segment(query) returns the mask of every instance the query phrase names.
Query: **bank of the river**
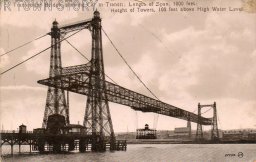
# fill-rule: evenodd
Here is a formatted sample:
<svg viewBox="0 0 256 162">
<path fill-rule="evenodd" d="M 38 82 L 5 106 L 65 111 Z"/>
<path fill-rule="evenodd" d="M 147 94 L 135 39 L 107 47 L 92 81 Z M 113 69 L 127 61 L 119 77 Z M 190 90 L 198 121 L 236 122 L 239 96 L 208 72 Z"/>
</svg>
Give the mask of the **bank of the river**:
<svg viewBox="0 0 256 162">
<path fill-rule="evenodd" d="M 249 144 L 206 144 L 202 145 L 196 144 L 128 144 L 126 151 L 117 151 L 95 152 L 89 151 L 84 153 L 76 152 L 69 152 L 61 154 L 41 154 L 34 152 L 31 154 L 29 154 L 29 146 L 22 146 L 22 152 L 20 155 L 18 152 L 18 146 L 15 146 L 13 156 L 9 156 L 6 154 L 10 153 L 10 146 L 6 145 L 2 147 L 2 154 L 4 155 L 2 161 L 9 162 L 45 162 L 45 161 L 49 162 L 53 161 L 54 162 L 72 162 L 82 162 L 80 161 L 93 162 L 101 161 L 108 162 L 129 162 L 133 161 L 152 162 L 163 162 L 172 161 L 185 162 L 189 161 L 206 162 L 204 161 L 214 162 L 218 161 L 225 162 L 235 161 L 237 162 L 252 161 L 256 160 L 256 149 L 255 145 Z"/>
<path fill-rule="evenodd" d="M 186 140 L 170 139 L 129 139 L 128 141 L 127 139 L 127 144 L 219 144 L 217 143 L 222 144 L 254 144 L 256 143 L 255 141 L 241 140 L 233 141 L 221 140 L 217 142 L 215 141 L 206 140 L 201 142 L 198 142 L 190 140 Z"/>
</svg>

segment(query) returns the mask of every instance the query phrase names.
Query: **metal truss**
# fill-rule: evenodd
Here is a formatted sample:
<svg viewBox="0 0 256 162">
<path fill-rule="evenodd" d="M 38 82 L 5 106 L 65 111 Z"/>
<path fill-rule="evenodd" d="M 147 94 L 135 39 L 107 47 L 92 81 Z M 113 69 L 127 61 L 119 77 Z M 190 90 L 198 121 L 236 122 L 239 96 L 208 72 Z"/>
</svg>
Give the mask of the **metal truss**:
<svg viewBox="0 0 256 162">
<path fill-rule="evenodd" d="M 79 75 L 70 78 L 69 83 L 72 84 L 71 91 L 77 91 L 79 88 L 79 82 L 86 82 L 87 85 L 86 90 L 88 94 L 86 109 L 84 119 L 84 124 L 87 128 L 87 132 L 91 132 L 93 137 L 95 137 L 94 141 L 92 145 L 92 150 L 105 150 L 106 148 L 105 142 L 108 142 L 113 149 L 115 149 L 116 142 L 111 118 L 110 113 L 108 101 L 106 93 L 106 87 L 104 67 L 103 60 L 102 39 L 101 30 L 101 22 L 100 13 L 95 10 L 93 19 L 87 20 L 80 22 L 63 26 L 59 28 L 57 26 L 57 21 L 54 22 L 51 34 L 54 41 L 58 40 L 57 45 L 55 43 L 53 47 L 57 46 L 57 50 L 52 50 L 51 55 L 51 65 L 50 78 L 51 82 L 54 86 L 49 86 L 50 91 L 48 91 L 47 100 L 47 106 L 45 111 L 44 126 L 47 122 L 47 118 L 49 115 L 49 110 L 54 113 L 62 114 L 58 112 L 58 108 L 62 105 L 57 102 L 62 100 L 66 103 L 64 93 L 63 95 L 64 97 L 60 96 L 56 93 L 52 94 L 51 90 L 64 92 L 64 89 L 58 88 L 63 86 L 63 82 L 59 80 L 59 76 L 70 76 L 74 74 L 78 74 Z M 63 39 L 67 33 L 83 29 L 87 29 L 91 32 L 92 36 L 92 57 L 91 61 L 87 64 L 78 66 L 63 68 L 61 67 L 60 54 L 60 38 Z M 48 105 L 51 105 L 54 104 L 55 111 L 51 109 Z M 83 74 L 81 77 L 81 71 L 84 75 L 86 72 L 87 77 L 83 79 Z M 52 62 L 56 64 L 57 61 L 59 66 L 52 66 Z M 64 105 L 66 110 L 68 110 L 68 106 Z M 98 132 L 100 135 L 98 138 L 96 135 Z M 65 119 L 69 122 L 68 118 Z"/>
<path fill-rule="evenodd" d="M 216 102 L 214 102 L 213 107 L 213 115 L 212 124 L 211 139 L 214 140 L 219 140 L 218 123 L 217 125 L 217 115 Z"/>
<path fill-rule="evenodd" d="M 185 120 L 189 120 L 192 122 L 199 123 L 199 119 L 202 125 L 212 125 L 212 118 L 205 118 L 193 113 L 160 101 L 146 96 L 125 88 L 110 82 L 105 81 L 106 85 L 106 92 L 102 94 L 107 97 L 108 101 L 128 106 L 136 110 L 144 112 L 152 112 L 181 119 Z M 41 84 L 66 90 L 74 92 L 80 94 L 84 95 L 89 96 L 89 68 L 90 62 L 87 64 L 63 68 L 63 73 L 65 70 L 65 74 L 58 76 L 54 78 L 50 78 L 38 81 L 39 84 Z M 54 84 L 54 79 L 58 80 L 58 84 Z M 95 78 L 92 78 L 93 83 L 95 80 Z"/>
<path fill-rule="evenodd" d="M 87 29 L 91 30 L 91 22 L 92 18 L 87 20 L 78 22 L 59 27 L 57 21 L 53 21 L 53 26 L 50 33 L 51 37 L 51 45 L 52 45 L 51 49 L 50 70 L 49 74 L 50 78 L 52 78 L 59 75 L 68 73 L 69 69 L 70 68 L 64 68 L 63 70 L 61 63 L 61 40 L 63 40 L 66 34 L 70 32 L 73 32 L 78 30 Z M 69 124 L 69 108 L 66 103 L 66 100 L 64 90 L 52 87 L 48 87 L 46 102 L 45 110 L 44 115 L 42 127 L 45 128 L 47 127 L 48 116 L 54 114 L 59 114 L 65 116 L 66 124 Z M 57 84 L 57 82 L 55 79 L 54 83 Z"/>
<path fill-rule="evenodd" d="M 200 102 L 198 105 L 198 121 L 197 126 L 196 137 L 196 141 L 203 141 L 204 140 L 203 133 L 202 125 L 201 114 L 201 108 L 206 106 L 204 105 L 200 105 Z"/>
<path fill-rule="evenodd" d="M 70 24 L 69 24 L 62 26 L 59 27 L 60 31 L 60 33 L 66 33 L 64 34 L 71 32 L 77 31 L 78 30 L 87 29 L 91 30 L 91 27 L 92 19 L 88 19 L 83 21 L 82 21 Z"/>
<path fill-rule="evenodd" d="M 66 104 L 66 102 L 64 90 L 52 87 L 48 87 L 46 102 L 45 110 L 44 115 L 42 127 L 45 128 L 47 127 L 48 117 L 49 115 L 56 114 L 64 115 L 66 124 L 69 124 L 69 110 Z M 59 29 L 58 28 L 58 23 L 54 20 L 53 25 L 50 35 L 51 35 L 51 50 L 50 69 L 49 74 L 50 78 L 53 78 L 62 74 L 61 53 L 60 48 L 61 50 L 61 45 L 60 40 L 61 34 Z M 59 81 L 55 80 L 54 82 L 55 84 Z"/>
<path fill-rule="evenodd" d="M 74 66 L 66 67 L 62 69 L 62 74 L 63 76 L 71 74 L 87 73 L 88 75 L 90 72 L 91 64 L 89 61 L 87 64 L 77 65 L 79 66 Z"/>
<path fill-rule="evenodd" d="M 212 119 L 211 123 L 212 127 L 211 134 L 211 140 L 218 141 L 219 139 L 218 127 L 217 122 L 217 115 L 216 102 L 213 103 L 215 104 L 205 105 L 200 105 L 200 102 L 198 105 L 198 121 L 199 121 L 197 125 L 196 140 L 199 141 L 205 140 L 204 139 L 203 134 L 202 125 L 204 125 L 202 120 L 201 113 L 201 109 L 205 107 L 212 107 L 213 109 L 213 118 L 210 119 Z"/>
</svg>

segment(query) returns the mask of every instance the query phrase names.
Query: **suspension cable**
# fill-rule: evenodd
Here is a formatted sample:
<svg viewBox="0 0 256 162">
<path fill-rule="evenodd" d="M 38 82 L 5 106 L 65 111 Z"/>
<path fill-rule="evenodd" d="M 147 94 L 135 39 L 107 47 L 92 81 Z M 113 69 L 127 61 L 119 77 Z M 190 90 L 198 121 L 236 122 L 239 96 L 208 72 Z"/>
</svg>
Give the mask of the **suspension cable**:
<svg viewBox="0 0 256 162">
<path fill-rule="evenodd" d="M 135 120 L 136 124 L 136 129 L 138 129 L 138 115 L 136 110 L 135 113 L 135 118 L 136 116 Z"/>
<path fill-rule="evenodd" d="M 124 58 L 115 46 L 111 40 L 106 33 L 102 27 L 102 29 L 103 31 L 113 46 L 118 53 L 121 57 L 123 60 L 127 65 L 133 73 L 139 80 L 148 91 L 156 98 L 160 101 L 160 99 L 155 96 L 157 95 L 154 95 L 154 94 L 144 83 L 134 71 Z"/>
<path fill-rule="evenodd" d="M 159 114 L 154 114 L 154 119 L 153 128 L 156 129 L 157 128 L 157 124 L 159 116 Z"/>
<path fill-rule="evenodd" d="M 143 85 L 154 97 L 160 101 L 161 100 L 157 97 L 156 96 L 144 83 L 134 71 L 124 58 L 115 46 L 111 40 L 106 33 L 103 28 L 102 29 L 104 33 L 107 37 L 113 46 L 120 56 L 130 69 L 133 73 Z M 157 126 L 157 122 L 159 115 L 158 113 L 156 117 L 157 119 L 156 121 L 155 119 L 154 126 Z M 155 128 L 156 130 L 156 127 Z"/>
<path fill-rule="evenodd" d="M 16 65 L 5 71 L 1 73 L 1 75 L 5 73 L 18 66 L 33 58 L 38 55 L 49 49 L 55 45 L 54 43 L 53 45 L 52 45 L 49 47 L 36 54 L 25 60 Z M 72 36 L 76 34 L 82 30 L 84 29 L 82 29 L 80 30 L 75 33 L 74 33 L 66 38 L 63 39 L 58 42 L 57 43 L 61 42 Z"/>
<path fill-rule="evenodd" d="M 67 40 L 65 41 L 72 46 L 80 55 L 81 53 L 81 57 L 82 55 L 87 61 L 91 61 L 85 56 L 75 47 Z"/>
<path fill-rule="evenodd" d="M 90 60 L 85 56 L 75 47 L 67 40 L 65 41 L 70 44 L 74 49 L 86 59 L 87 59 L 88 62 Z M 119 85 L 117 83 L 106 74 L 105 74 L 107 78 L 108 78 L 117 85 Z"/>
<path fill-rule="evenodd" d="M 219 116 L 217 116 L 221 129 L 222 129 L 222 126 L 219 119 Z"/>
<path fill-rule="evenodd" d="M 147 31 L 159 41 L 166 49 L 170 54 L 173 53 L 177 55 L 177 53 L 175 52 L 171 52 L 167 47 L 161 40 L 160 38 L 150 31 L 143 26 L 139 23 L 138 23 L 141 27 Z"/>
<path fill-rule="evenodd" d="M 15 51 L 15 50 L 20 48 L 28 44 L 33 42 L 34 41 L 44 37 L 47 35 L 49 35 L 49 33 L 48 33 L 44 35 L 35 39 L 20 46 L 5 53 L 0 55 L 0 57 L 1 57 L 13 51 Z"/>
<path fill-rule="evenodd" d="M 201 115 L 207 112 L 212 109 L 212 107 L 210 108 L 206 111 L 203 113 L 201 113 Z"/>
</svg>

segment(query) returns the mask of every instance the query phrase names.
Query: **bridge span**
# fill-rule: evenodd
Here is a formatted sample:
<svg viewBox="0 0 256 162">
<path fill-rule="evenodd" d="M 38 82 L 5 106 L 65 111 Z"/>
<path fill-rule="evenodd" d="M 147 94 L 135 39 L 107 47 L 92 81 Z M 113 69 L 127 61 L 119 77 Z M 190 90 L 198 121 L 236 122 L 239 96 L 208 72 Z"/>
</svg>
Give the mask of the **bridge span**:
<svg viewBox="0 0 256 162">
<path fill-rule="evenodd" d="M 101 90 L 104 96 L 106 96 L 107 100 L 111 102 L 123 105 L 128 106 L 135 110 L 145 112 L 151 112 L 160 114 L 185 120 L 197 123 L 200 121 L 202 125 L 212 125 L 212 118 L 205 118 L 193 113 L 163 102 L 125 88 L 111 82 L 105 81 L 106 87 L 106 91 Z M 84 95 L 88 96 L 90 87 L 89 78 L 91 67 L 91 62 L 82 65 L 66 67 L 62 69 L 62 74 L 58 76 L 38 81 L 38 83 L 49 86 L 65 90 Z M 95 77 L 91 79 L 96 80 Z"/>
</svg>

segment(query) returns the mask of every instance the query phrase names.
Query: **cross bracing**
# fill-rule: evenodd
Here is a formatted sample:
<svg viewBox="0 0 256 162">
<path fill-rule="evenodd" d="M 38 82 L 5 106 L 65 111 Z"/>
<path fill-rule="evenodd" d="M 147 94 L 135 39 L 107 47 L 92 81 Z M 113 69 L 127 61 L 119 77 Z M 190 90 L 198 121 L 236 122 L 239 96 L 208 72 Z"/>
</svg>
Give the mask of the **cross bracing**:
<svg viewBox="0 0 256 162">
<path fill-rule="evenodd" d="M 146 96 L 125 88 L 123 87 L 107 81 L 106 81 L 106 93 L 102 94 L 107 97 L 108 101 L 115 103 L 120 104 L 131 107 L 132 109 L 144 112 L 151 112 L 182 119 L 187 121 L 190 116 L 190 121 L 193 122 L 198 123 L 198 115 L 187 111 L 177 107 L 152 98 Z M 38 81 L 38 83 L 49 86 L 54 87 L 84 95 L 88 96 L 89 94 L 88 87 L 89 89 L 89 82 L 90 62 L 82 65 L 67 67 L 63 68 L 62 75 L 58 76 L 54 78 L 50 78 Z M 202 125 L 212 125 L 212 118 L 207 118 L 201 117 Z M 58 80 L 58 85 L 53 81 Z M 92 79 L 92 82 L 96 80 Z"/>
</svg>

